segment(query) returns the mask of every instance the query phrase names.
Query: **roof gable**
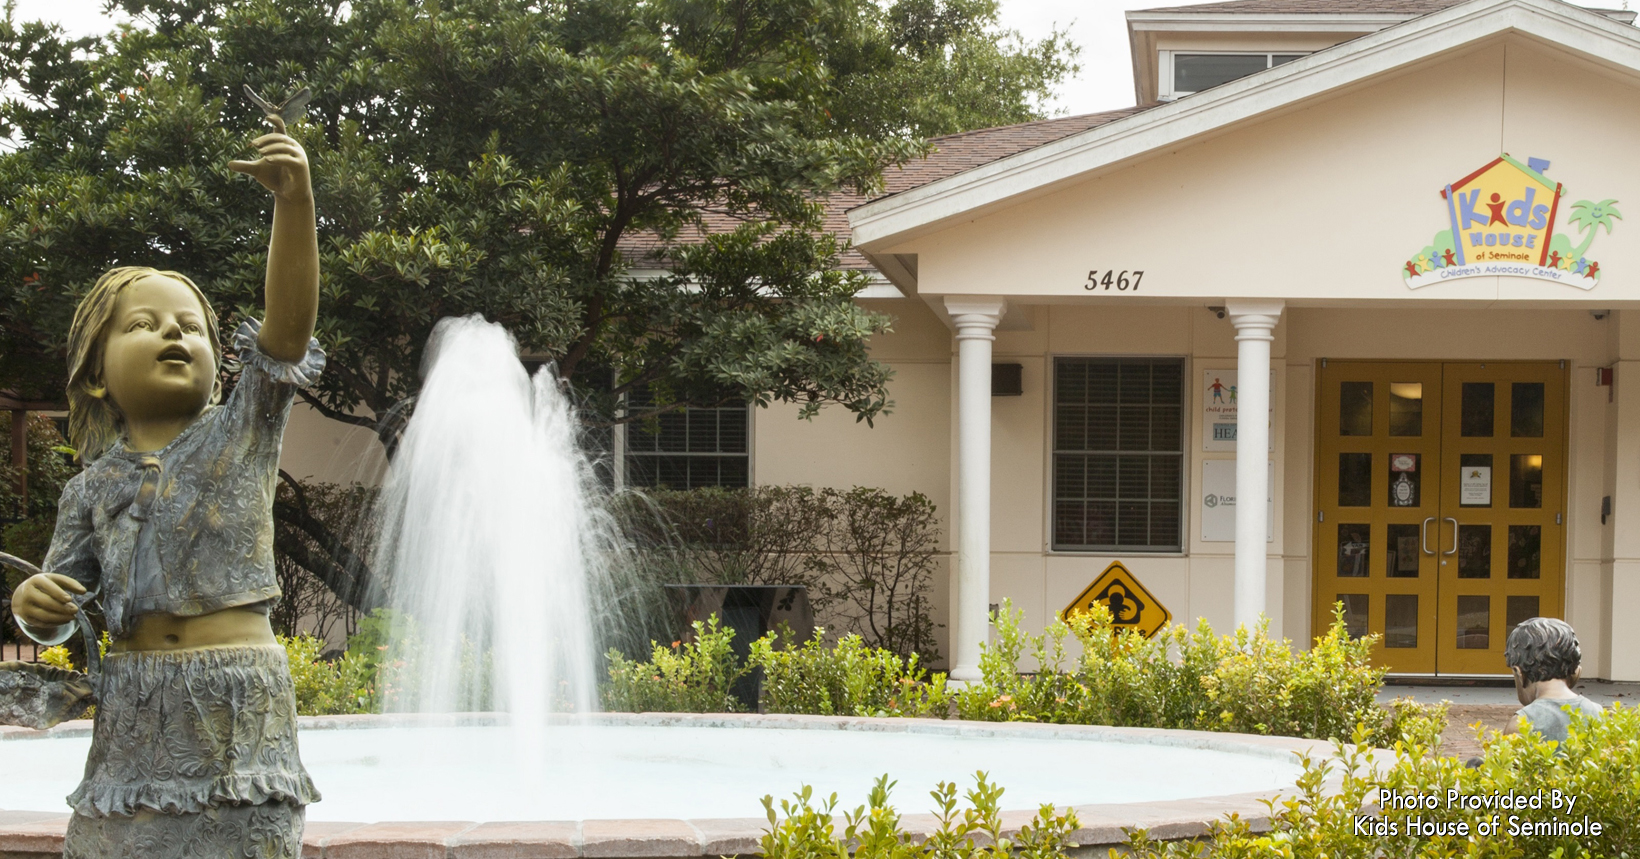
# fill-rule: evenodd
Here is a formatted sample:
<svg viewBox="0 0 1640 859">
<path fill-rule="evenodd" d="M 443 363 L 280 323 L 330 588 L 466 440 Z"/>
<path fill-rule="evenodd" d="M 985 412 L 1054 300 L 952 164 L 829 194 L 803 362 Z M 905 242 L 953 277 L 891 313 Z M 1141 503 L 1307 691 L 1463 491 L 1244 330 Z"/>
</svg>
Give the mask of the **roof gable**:
<svg viewBox="0 0 1640 859">
<path fill-rule="evenodd" d="M 1182 6 L 1161 7 L 1133 10 L 1138 13 L 1231 14 L 1377 14 L 1422 15 L 1456 5 L 1464 0 L 1228 0 L 1228 2 L 1216 2 Z"/>
<path fill-rule="evenodd" d="M 1223 2 L 1202 3 L 1186 6 L 1161 7 L 1133 10 L 1128 15 L 1144 15 L 1156 13 L 1207 15 L 1228 14 L 1285 15 L 1397 15 L 1419 16 L 1457 5 L 1465 0 L 1227 0 Z M 1635 19 L 1634 11 L 1585 7 L 1595 12 L 1627 22 Z"/>
<path fill-rule="evenodd" d="M 1511 33 L 1520 33 L 1640 79 L 1640 32 L 1600 14 L 1554 0 L 1471 0 L 1196 95 L 1074 134 L 930 183 L 872 201 L 849 212 L 855 242 L 870 259 L 879 250 L 959 219 L 969 219 L 1058 189 L 1120 166 L 1358 86 L 1365 81 Z M 1244 2 L 1280 2 L 1284 0 L 1240 0 Z"/>
</svg>

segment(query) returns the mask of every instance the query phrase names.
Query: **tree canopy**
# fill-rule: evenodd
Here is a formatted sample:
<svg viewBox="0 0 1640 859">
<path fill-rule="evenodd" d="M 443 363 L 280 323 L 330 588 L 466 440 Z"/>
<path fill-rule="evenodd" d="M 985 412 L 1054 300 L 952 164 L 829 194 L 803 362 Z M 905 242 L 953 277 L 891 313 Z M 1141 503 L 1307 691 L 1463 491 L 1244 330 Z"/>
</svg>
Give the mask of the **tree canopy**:
<svg viewBox="0 0 1640 859">
<path fill-rule="evenodd" d="M 804 416 L 837 405 L 868 421 L 887 409 L 889 370 L 869 358 L 866 342 L 892 321 L 853 302 L 865 275 L 838 269 L 839 241 L 822 229 L 822 200 L 838 191 L 870 192 L 886 167 L 927 152 L 926 136 L 1035 118 L 1076 55 L 1060 33 L 1034 44 L 1000 31 L 993 0 L 438 0 L 116 0 L 139 23 L 103 37 L 71 38 L 44 24 L 0 20 L 0 367 L 0 386 L 32 399 L 61 397 L 66 335 L 76 302 L 107 268 L 142 264 L 186 272 L 208 293 L 227 327 L 260 312 L 271 199 L 258 185 L 226 170 L 267 129 L 245 86 L 276 103 L 305 84 L 315 92 L 305 118 L 289 130 L 309 151 L 320 223 L 322 274 L 318 337 L 330 357 L 326 374 L 301 399 L 331 418 L 374 428 L 388 441 L 417 384 L 425 339 L 440 317 L 479 313 L 508 327 L 525 353 L 552 363 L 580 397 L 590 424 L 642 419 L 659 410 L 739 402 L 795 402 Z M 648 413 L 621 412 L 620 394 L 645 386 Z"/>
<path fill-rule="evenodd" d="M 0 78 L 12 94 L 0 108 L 0 130 L 17 144 L 0 158 L 0 356 L 0 387 L 50 394 L 61 388 L 62 344 L 74 303 L 101 271 L 121 263 L 180 269 L 203 284 L 228 322 L 257 311 L 270 203 L 260 189 L 224 169 L 262 129 L 257 109 L 239 94 L 246 85 L 276 100 L 305 83 L 317 92 L 305 122 L 293 128 L 313 160 L 325 260 L 320 330 L 332 370 L 306 400 L 334 418 L 372 425 L 415 389 L 422 345 L 437 318 L 478 312 L 511 328 L 525 351 L 556 361 L 562 376 L 604 406 L 590 413 L 611 420 L 613 396 L 642 383 L 654 386 L 664 407 L 734 401 L 839 404 L 868 420 L 885 408 L 887 372 L 867 357 L 864 340 L 889 322 L 852 304 L 860 278 L 835 270 L 838 243 L 819 229 L 817 199 L 834 189 L 871 189 L 883 167 L 923 152 L 919 136 L 1031 118 L 1074 54 L 1060 35 L 1036 44 L 998 39 L 992 0 L 902 0 L 886 8 L 866 0 L 493 0 L 310 2 L 303 0 L 124 0 L 117 5 L 142 24 L 102 39 L 67 39 L 50 27 L 7 20 L 0 28 Z M 658 278 L 632 278 L 634 239 L 670 272 Z M 698 226 L 713 216 L 719 231 L 702 242 Z"/>
</svg>

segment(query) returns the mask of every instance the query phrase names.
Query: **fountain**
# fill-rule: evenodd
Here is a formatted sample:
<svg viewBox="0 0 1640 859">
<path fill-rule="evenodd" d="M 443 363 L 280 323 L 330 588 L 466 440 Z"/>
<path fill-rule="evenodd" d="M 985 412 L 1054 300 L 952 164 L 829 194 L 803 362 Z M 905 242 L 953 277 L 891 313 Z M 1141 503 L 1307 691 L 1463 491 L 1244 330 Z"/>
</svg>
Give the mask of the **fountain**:
<svg viewBox="0 0 1640 859">
<path fill-rule="evenodd" d="M 429 344 L 416 410 L 396 451 L 379 506 L 378 566 L 388 571 L 395 615 L 392 654 L 410 661 L 416 681 L 391 708 L 406 712 L 505 711 L 531 747 L 540 747 L 539 728 L 553 709 L 585 713 L 594 709 L 596 651 L 588 593 L 603 577 L 612 540 L 597 518 L 593 477 L 575 443 L 576 419 L 549 366 L 529 379 L 518 359 L 515 341 L 502 327 L 474 316 L 440 321 Z"/>
<path fill-rule="evenodd" d="M 417 681 L 385 716 L 301 718 L 302 756 L 326 798 L 308 808 L 307 856 L 695 857 L 753 852 L 762 827 L 759 798 L 787 796 L 806 784 L 852 809 L 882 772 L 899 781 L 894 801 L 905 812 L 926 811 L 926 793 L 942 780 L 966 783 L 977 769 L 1007 789 L 1006 808 L 1030 809 L 1047 802 L 1075 808 L 1084 828 L 1074 837 L 1090 855 L 1122 840 L 1124 827 L 1145 826 L 1161 837 L 1192 836 L 1229 811 L 1257 822 L 1268 813 L 1259 801 L 1293 784 L 1299 770 L 1294 752 L 1330 755 L 1327 743 L 1166 730 L 926 720 L 762 715 L 596 714 L 594 608 L 615 545 L 600 515 L 591 471 L 575 448 L 575 417 L 549 370 L 528 378 L 504 329 L 471 317 L 441 322 L 431 344 L 418 405 L 384 486 L 379 561 L 392 570 L 391 602 L 398 615 L 395 650 L 411 662 Z M 65 815 L 61 799 L 76 783 L 90 737 L 90 722 L 69 722 L 47 732 L 0 727 L 0 854 L 60 852 Z M 905 822 L 913 832 L 933 825 L 913 813 Z M 1031 814 L 1009 811 L 1004 824 L 1015 828 Z"/>
</svg>

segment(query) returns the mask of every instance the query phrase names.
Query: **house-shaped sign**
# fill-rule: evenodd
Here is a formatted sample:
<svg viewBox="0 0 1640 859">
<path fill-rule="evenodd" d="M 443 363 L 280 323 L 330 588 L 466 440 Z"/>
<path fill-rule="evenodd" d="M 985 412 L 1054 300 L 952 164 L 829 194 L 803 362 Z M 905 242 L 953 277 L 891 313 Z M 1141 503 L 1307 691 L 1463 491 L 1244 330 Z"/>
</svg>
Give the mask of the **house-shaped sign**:
<svg viewBox="0 0 1640 859">
<path fill-rule="evenodd" d="M 1103 604 L 1109 610 L 1114 629 L 1131 629 L 1148 638 L 1153 636 L 1171 620 L 1171 613 L 1119 562 L 1113 562 L 1061 612 L 1062 617 L 1068 619 L 1073 615 L 1091 610 L 1095 603 Z"/>
<path fill-rule="evenodd" d="M 1487 276 L 1524 277 L 1555 282 L 1588 290 L 1599 284 L 1600 265 L 1587 254 L 1600 226 L 1610 233 L 1614 220 L 1621 218 L 1612 199 L 1597 203 L 1584 199 L 1570 205 L 1568 225 L 1584 235 L 1575 247 L 1571 236 L 1556 233 L 1557 220 L 1568 208 L 1562 204 L 1563 186 L 1544 175 L 1550 162 L 1534 158 L 1523 164 L 1505 153 L 1441 190 L 1448 229 L 1438 232 L 1430 244 L 1403 262 L 1401 276 L 1408 287 L 1415 289 L 1459 278 Z"/>
</svg>

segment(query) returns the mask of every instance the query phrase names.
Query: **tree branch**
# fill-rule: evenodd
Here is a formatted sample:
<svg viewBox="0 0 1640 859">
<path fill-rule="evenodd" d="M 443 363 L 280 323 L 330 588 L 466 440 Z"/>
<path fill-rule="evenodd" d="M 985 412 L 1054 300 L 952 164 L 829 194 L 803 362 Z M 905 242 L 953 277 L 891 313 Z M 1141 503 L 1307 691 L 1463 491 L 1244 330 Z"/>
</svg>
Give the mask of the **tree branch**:
<svg viewBox="0 0 1640 859">
<path fill-rule="evenodd" d="M 358 426 L 370 428 L 374 430 L 377 426 L 378 420 L 369 416 L 360 416 L 334 409 L 325 404 L 309 392 L 304 389 L 298 392 L 303 402 L 324 416 L 330 419 Z"/>
<path fill-rule="evenodd" d="M 278 474 L 280 480 L 293 491 L 297 504 L 275 501 L 273 511 L 277 521 L 302 532 L 318 546 L 325 555 L 316 557 L 289 529 L 276 533 L 276 543 L 297 563 L 320 579 L 341 600 L 357 610 L 369 611 L 368 598 L 375 577 L 369 565 L 326 525 L 313 516 L 308 508 L 305 491 L 289 473 L 281 469 Z M 291 543 L 300 546 L 299 550 L 290 549 Z"/>
</svg>

